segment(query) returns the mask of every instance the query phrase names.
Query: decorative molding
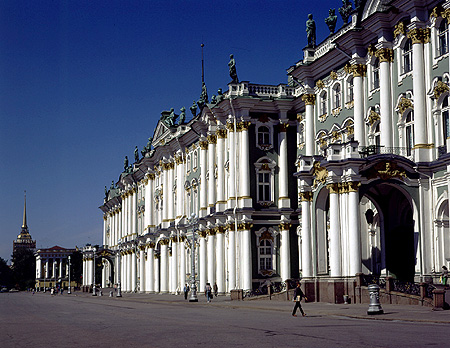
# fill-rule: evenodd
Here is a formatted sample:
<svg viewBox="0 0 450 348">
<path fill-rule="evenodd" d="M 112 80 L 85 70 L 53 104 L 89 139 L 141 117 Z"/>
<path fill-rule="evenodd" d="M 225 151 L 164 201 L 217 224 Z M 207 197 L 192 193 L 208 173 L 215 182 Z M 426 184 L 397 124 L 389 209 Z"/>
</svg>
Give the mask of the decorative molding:
<svg viewBox="0 0 450 348">
<path fill-rule="evenodd" d="M 314 164 L 313 174 L 314 178 L 313 184 L 313 188 L 315 188 L 320 184 L 324 184 L 328 175 L 328 171 L 324 168 L 320 166 L 320 162 L 316 161 Z"/>
<path fill-rule="evenodd" d="M 368 119 L 370 126 L 373 126 L 379 119 L 380 121 L 380 115 L 373 110 L 371 110 L 369 115 Z"/>
<path fill-rule="evenodd" d="M 433 90 L 434 94 L 434 96 L 437 100 L 443 93 L 448 92 L 450 91 L 449 86 L 442 81 L 437 81 L 436 85 Z"/>
<path fill-rule="evenodd" d="M 227 131 L 224 129 L 220 129 L 216 131 L 217 138 L 222 139 L 228 138 L 227 137 Z"/>
<path fill-rule="evenodd" d="M 330 72 L 330 78 L 331 80 L 335 80 L 339 77 L 338 76 L 336 72 L 336 70 L 335 72 L 334 70 Z"/>
<path fill-rule="evenodd" d="M 316 86 L 318 89 L 322 89 L 325 88 L 325 85 L 323 81 L 321 80 L 317 80 L 316 85 Z"/>
<path fill-rule="evenodd" d="M 297 120 L 298 122 L 302 122 L 304 119 L 304 115 L 300 113 L 297 113 Z"/>
<path fill-rule="evenodd" d="M 199 141 L 199 145 L 202 150 L 207 150 L 208 146 L 208 141 Z"/>
<path fill-rule="evenodd" d="M 361 183 L 356 181 L 351 181 L 353 182 L 348 182 L 348 191 L 351 192 L 358 192 L 358 189 L 361 185 Z"/>
<path fill-rule="evenodd" d="M 395 25 L 394 30 L 394 37 L 396 37 L 400 35 L 406 35 L 406 25 L 404 21 L 400 21 Z"/>
<path fill-rule="evenodd" d="M 278 227 L 279 227 L 280 230 L 289 230 L 292 225 L 290 223 L 282 222 L 284 223 L 280 223 Z"/>
<path fill-rule="evenodd" d="M 230 132 L 234 132 L 234 126 L 233 122 L 227 122 L 226 125 L 227 130 Z"/>
<path fill-rule="evenodd" d="M 217 136 L 215 134 L 211 134 L 207 136 L 207 140 L 209 144 L 216 144 L 217 142 Z"/>
<path fill-rule="evenodd" d="M 248 131 L 249 127 L 250 127 L 251 123 L 250 121 L 242 121 L 237 124 L 237 131 L 239 132 L 244 131 Z"/>
<path fill-rule="evenodd" d="M 367 178 L 370 179 L 378 177 L 383 180 L 387 180 L 393 178 L 398 178 L 403 180 L 406 176 L 405 170 L 401 169 L 395 162 L 388 161 L 384 161 L 376 164 L 370 168 L 366 175 Z"/>
<path fill-rule="evenodd" d="M 311 191 L 303 191 L 305 192 L 300 192 L 299 195 L 300 200 L 303 201 L 311 202 L 313 199 L 313 195 Z"/>
<path fill-rule="evenodd" d="M 329 191 L 330 194 L 339 194 L 340 190 L 339 192 L 339 187 L 338 183 L 329 183 L 331 184 L 327 184 L 326 186 Z"/>
<path fill-rule="evenodd" d="M 403 97 L 399 100 L 398 107 L 400 114 L 401 117 L 407 109 L 413 109 L 414 107 L 412 102 L 410 99 Z"/>
</svg>

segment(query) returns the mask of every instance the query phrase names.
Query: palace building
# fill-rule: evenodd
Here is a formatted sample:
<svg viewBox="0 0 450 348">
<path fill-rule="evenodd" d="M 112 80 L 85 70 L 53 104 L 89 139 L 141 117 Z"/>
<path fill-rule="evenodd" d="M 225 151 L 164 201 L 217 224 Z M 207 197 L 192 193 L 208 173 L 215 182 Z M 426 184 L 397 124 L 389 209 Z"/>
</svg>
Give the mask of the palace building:
<svg viewBox="0 0 450 348">
<path fill-rule="evenodd" d="M 227 90 L 208 101 L 205 85 L 200 101 L 191 108 L 193 118 L 185 123 L 185 109 L 177 116 L 173 111 L 163 112 L 149 143 L 131 166 L 127 163 L 117 182 L 111 185 L 101 206 L 104 221 L 103 244 L 95 253 L 90 246 L 84 249 L 84 286 L 92 285 L 94 255 L 103 259 L 102 287 L 120 283 L 123 291 L 178 293 L 188 281 L 193 257 L 199 289 L 203 290 L 206 283 L 217 284 L 220 293 L 230 293 L 233 289 L 254 290 L 269 281 L 282 284 L 285 280 L 302 278 L 308 298 L 313 300 L 339 302 L 343 294 L 355 296 L 355 278 L 361 274 L 377 277 L 389 276 L 404 281 L 436 281 L 442 266 L 450 263 L 449 196 L 450 179 L 449 68 L 449 43 L 450 1 L 367 0 L 356 2 L 356 9 L 346 0 L 342 17 L 347 13 L 348 23 L 334 31 L 332 10 L 328 19 L 330 34 L 321 44 L 315 45 L 315 33 L 308 32 L 308 43 L 303 58 L 288 69 L 288 83 L 274 86 L 256 84 L 234 78 Z M 190 253 L 193 232 L 196 241 L 195 254 Z M 199 218 L 195 224 L 188 220 L 193 213 Z"/>
</svg>

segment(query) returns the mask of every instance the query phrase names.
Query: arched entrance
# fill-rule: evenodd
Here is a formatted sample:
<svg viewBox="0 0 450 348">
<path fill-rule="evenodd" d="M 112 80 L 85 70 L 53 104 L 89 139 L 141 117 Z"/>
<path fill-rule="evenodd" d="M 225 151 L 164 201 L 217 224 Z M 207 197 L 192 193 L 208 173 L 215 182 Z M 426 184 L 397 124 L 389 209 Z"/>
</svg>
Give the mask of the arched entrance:
<svg viewBox="0 0 450 348">
<path fill-rule="evenodd" d="M 361 210 L 361 220 L 363 264 L 368 271 L 373 274 L 386 274 L 405 281 L 414 281 L 416 258 L 418 244 L 418 233 L 414 230 L 415 223 L 413 216 L 413 204 L 410 196 L 398 183 L 379 180 L 362 189 Z"/>
<path fill-rule="evenodd" d="M 96 278 L 102 281 L 102 287 L 112 287 L 116 282 L 115 278 L 114 255 L 112 251 L 108 249 L 104 249 L 99 251 L 97 255 L 98 260 L 97 263 L 100 267 L 101 271 L 100 275 L 96 275 L 96 277 L 101 275 L 101 278 Z"/>
</svg>

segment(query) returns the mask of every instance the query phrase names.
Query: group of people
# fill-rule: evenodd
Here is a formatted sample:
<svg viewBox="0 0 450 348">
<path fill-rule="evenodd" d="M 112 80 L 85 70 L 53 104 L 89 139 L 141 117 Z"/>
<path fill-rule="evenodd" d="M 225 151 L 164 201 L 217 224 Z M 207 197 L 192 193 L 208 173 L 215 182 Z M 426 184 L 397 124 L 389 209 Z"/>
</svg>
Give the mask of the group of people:
<svg viewBox="0 0 450 348">
<path fill-rule="evenodd" d="M 218 297 L 218 287 L 216 283 L 215 282 L 212 288 L 210 284 L 211 283 L 206 283 L 205 289 L 204 293 L 208 303 L 211 301 L 214 296 Z M 188 284 L 185 284 L 183 291 L 184 293 L 185 300 L 187 300 L 187 297 L 190 290 L 190 288 Z"/>
</svg>

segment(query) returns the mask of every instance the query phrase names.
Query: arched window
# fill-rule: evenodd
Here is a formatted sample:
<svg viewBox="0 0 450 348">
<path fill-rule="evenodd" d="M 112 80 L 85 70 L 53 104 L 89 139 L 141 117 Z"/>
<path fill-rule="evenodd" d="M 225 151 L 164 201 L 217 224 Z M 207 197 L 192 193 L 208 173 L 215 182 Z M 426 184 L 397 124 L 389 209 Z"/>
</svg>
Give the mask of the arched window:
<svg viewBox="0 0 450 348">
<path fill-rule="evenodd" d="M 413 67 L 412 54 L 412 43 L 411 39 L 408 39 L 405 43 L 403 50 L 403 73 L 406 73 L 412 71 Z"/>
<path fill-rule="evenodd" d="M 193 154 L 193 169 L 195 170 L 197 168 L 198 164 L 198 155 L 197 151 L 194 151 Z"/>
<path fill-rule="evenodd" d="M 268 127 L 264 126 L 259 126 L 258 129 L 258 144 L 261 145 L 269 145 L 270 143 L 270 132 Z"/>
<path fill-rule="evenodd" d="M 333 88 L 334 109 L 341 107 L 341 87 L 339 83 L 337 83 Z"/>
<path fill-rule="evenodd" d="M 449 109 L 448 96 L 445 96 L 442 103 L 442 114 L 443 134 L 443 143 L 445 146 L 447 138 L 450 138 L 450 130 L 449 113 Z"/>
<path fill-rule="evenodd" d="M 448 27 L 447 20 L 443 19 L 438 29 L 438 42 L 439 56 L 441 56 L 449 52 L 448 43 Z"/>
<path fill-rule="evenodd" d="M 260 271 L 262 270 L 266 271 L 270 271 L 273 269 L 272 256 L 273 252 L 272 249 L 273 249 L 271 240 L 265 239 L 261 239 L 259 245 L 259 267 Z"/>
<path fill-rule="evenodd" d="M 327 92 L 323 92 L 321 95 L 320 104 L 320 114 L 323 115 L 327 114 Z"/>
<path fill-rule="evenodd" d="M 350 102 L 354 100 L 353 78 L 352 76 L 348 78 L 347 83 L 347 92 L 348 90 L 347 98 L 347 102 Z"/>
<path fill-rule="evenodd" d="M 379 75 L 380 63 L 379 58 L 376 58 L 376 59 L 373 65 L 372 76 L 372 89 L 378 89 L 380 86 L 380 80 Z"/>
<path fill-rule="evenodd" d="M 255 164 L 256 175 L 257 189 L 257 203 L 265 207 L 272 205 L 274 201 L 274 170 L 276 166 L 276 163 L 267 157 L 261 157 Z"/>
<path fill-rule="evenodd" d="M 412 153 L 412 149 L 414 145 L 414 115 L 412 110 L 409 110 L 407 114 L 405 120 L 405 138 L 406 150 L 407 156 L 411 156 Z"/>
</svg>

